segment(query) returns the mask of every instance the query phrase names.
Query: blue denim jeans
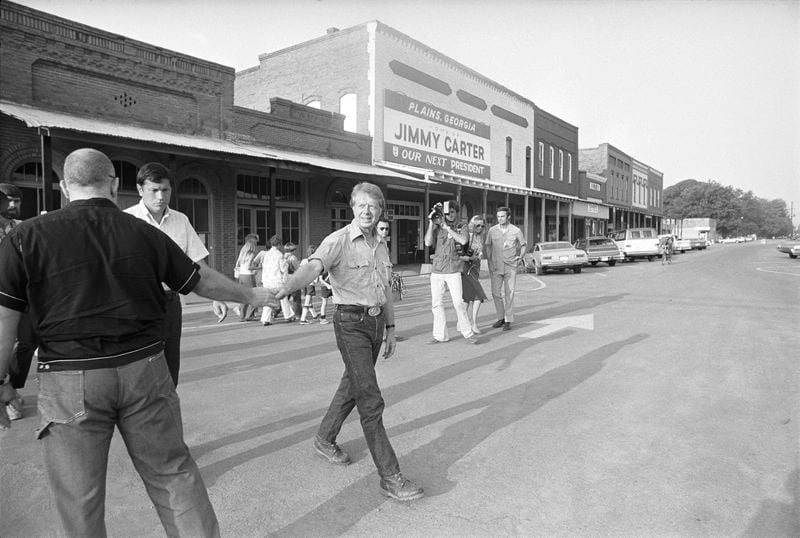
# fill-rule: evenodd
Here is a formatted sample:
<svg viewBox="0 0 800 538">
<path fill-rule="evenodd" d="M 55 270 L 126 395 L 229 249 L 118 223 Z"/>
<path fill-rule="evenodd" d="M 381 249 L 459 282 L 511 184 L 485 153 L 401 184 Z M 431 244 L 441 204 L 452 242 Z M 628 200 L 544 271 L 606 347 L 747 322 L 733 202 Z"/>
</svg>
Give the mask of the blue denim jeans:
<svg viewBox="0 0 800 538">
<path fill-rule="evenodd" d="M 163 353 L 121 367 L 80 371 L 39 372 L 40 389 L 38 405 L 42 423 L 38 435 L 44 450 L 44 464 L 53 502 L 65 536 L 106 537 L 104 513 L 108 452 L 115 426 L 119 429 L 133 463 L 144 483 L 168 536 L 219 536 L 218 523 L 197 466 L 184 442 L 180 405 Z"/>
<path fill-rule="evenodd" d="M 334 313 L 334 326 L 337 344 L 342 356 L 345 367 L 345 372 L 327 412 L 320 425 L 318 435 L 327 442 L 334 442 L 344 422 L 355 406 L 357 408 L 366 441 L 375 465 L 381 477 L 394 475 L 399 472 L 399 463 L 386 433 L 382 419 L 384 404 L 375 372 L 375 364 L 381 348 L 385 321 L 383 313 L 374 317 L 362 312 L 352 312 L 336 309 Z"/>
</svg>

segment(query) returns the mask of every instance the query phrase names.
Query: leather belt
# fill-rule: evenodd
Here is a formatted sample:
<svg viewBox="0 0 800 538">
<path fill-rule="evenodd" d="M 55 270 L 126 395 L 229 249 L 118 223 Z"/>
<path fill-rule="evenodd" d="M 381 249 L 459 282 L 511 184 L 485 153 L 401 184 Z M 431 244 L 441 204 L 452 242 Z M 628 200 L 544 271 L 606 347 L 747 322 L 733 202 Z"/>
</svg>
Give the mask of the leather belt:
<svg viewBox="0 0 800 538">
<path fill-rule="evenodd" d="M 351 312 L 364 313 L 370 316 L 375 317 L 379 315 L 382 311 L 382 306 L 367 306 L 357 305 L 337 304 L 336 307 L 339 310 L 346 312 Z"/>
</svg>

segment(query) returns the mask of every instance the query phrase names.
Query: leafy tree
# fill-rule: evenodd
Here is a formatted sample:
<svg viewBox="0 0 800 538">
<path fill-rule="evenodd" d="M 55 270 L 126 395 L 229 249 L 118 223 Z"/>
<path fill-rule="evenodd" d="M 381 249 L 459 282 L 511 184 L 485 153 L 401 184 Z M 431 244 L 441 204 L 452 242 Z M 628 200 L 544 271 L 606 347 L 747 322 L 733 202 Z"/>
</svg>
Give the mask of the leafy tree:
<svg viewBox="0 0 800 538">
<path fill-rule="evenodd" d="M 757 197 L 751 190 L 746 192 L 729 186 L 724 186 L 714 181 L 702 182 L 692 179 L 687 179 L 665 189 L 663 195 L 664 216 L 675 219 L 696 218 L 712 218 L 716 220 L 718 234 L 722 236 L 734 236 L 755 234 L 764 237 L 787 235 L 792 233 L 793 226 L 788 214 L 786 203 L 780 199 L 768 200 Z"/>
</svg>

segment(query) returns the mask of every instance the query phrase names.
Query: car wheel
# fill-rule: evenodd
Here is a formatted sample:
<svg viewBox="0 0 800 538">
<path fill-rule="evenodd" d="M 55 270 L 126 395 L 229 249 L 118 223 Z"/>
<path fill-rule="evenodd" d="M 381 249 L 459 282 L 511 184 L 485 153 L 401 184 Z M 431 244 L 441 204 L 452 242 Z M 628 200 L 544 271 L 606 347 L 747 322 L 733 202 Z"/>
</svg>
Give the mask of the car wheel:
<svg viewBox="0 0 800 538">
<path fill-rule="evenodd" d="M 610 260 L 609 259 L 608 264 L 610 267 L 614 267 L 616 264 L 616 260 Z"/>
<path fill-rule="evenodd" d="M 581 273 L 582 269 L 582 267 L 580 266 L 575 266 L 574 268 L 573 266 L 573 271 L 576 275 L 577 274 Z"/>
<path fill-rule="evenodd" d="M 597 261 L 593 261 L 589 263 L 593 266 L 595 266 L 599 263 Z"/>
<path fill-rule="evenodd" d="M 790 258 L 793 259 L 797 258 L 797 255 L 789 253 Z"/>
</svg>

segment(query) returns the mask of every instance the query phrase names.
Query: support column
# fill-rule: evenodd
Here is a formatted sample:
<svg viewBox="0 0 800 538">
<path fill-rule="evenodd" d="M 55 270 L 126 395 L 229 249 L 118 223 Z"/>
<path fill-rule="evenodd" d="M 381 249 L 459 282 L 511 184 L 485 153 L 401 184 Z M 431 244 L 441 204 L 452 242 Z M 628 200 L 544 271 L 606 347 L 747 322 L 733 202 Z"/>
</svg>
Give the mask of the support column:
<svg viewBox="0 0 800 538">
<path fill-rule="evenodd" d="M 53 198 L 52 171 L 52 141 L 48 129 L 40 127 L 39 131 L 41 143 L 41 151 L 43 182 L 43 208 L 36 208 L 51 212 L 54 208 Z"/>
<path fill-rule="evenodd" d="M 275 174 L 275 167 L 269 167 L 267 176 L 268 178 L 270 195 L 269 210 L 269 216 L 267 224 L 268 231 L 267 234 L 269 236 L 269 230 L 272 230 L 272 234 L 277 234 L 277 210 L 276 206 L 277 190 Z M 267 239 L 267 245 L 269 245 L 269 237 Z"/>
<path fill-rule="evenodd" d="M 529 227 L 529 197 L 526 193 L 524 196 L 524 220 L 523 225 L 524 235 L 526 238 L 531 237 L 531 233 L 532 231 Z"/>
<path fill-rule="evenodd" d="M 546 198 L 542 196 L 541 201 L 541 211 L 540 224 L 539 241 L 537 242 L 542 242 L 546 240 Z"/>
<path fill-rule="evenodd" d="M 555 201 L 556 205 L 555 219 L 556 227 L 556 241 L 561 240 L 560 225 L 560 208 L 561 202 L 558 200 Z"/>
</svg>

